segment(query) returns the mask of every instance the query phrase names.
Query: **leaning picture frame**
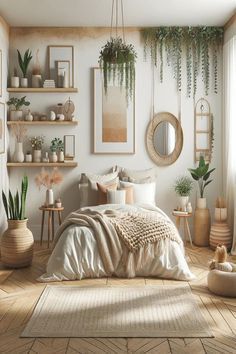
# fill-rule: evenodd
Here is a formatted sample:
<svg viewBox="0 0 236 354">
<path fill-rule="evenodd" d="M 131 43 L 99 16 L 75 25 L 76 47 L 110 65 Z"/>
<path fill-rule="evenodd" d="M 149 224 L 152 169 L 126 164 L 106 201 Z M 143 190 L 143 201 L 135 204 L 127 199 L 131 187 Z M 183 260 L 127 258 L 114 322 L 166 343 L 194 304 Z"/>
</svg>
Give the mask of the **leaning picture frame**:
<svg viewBox="0 0 236 354">
<path fill-rule="evenodd" d="M 125 87 L 121 88 L 112 81 L 108 86 L 106 95 L 105 93 L 103 83 L 103 74 L 100 68 L 93 68 L 94 74 L 94 143 L 93 154 L 135 154 L 135 94 L 132 100 L 127 101 Z"/>
<path fill-rule="evenodd" d="M 48 64 L 49 78 L 55 80 L 55 83 L 57 83 L 57 61 L 62 62 L 69 61 L 69 71 L 70 69 L 69 78 L 70 86 L 68 86 L 74 88 L 74 47 L 70 45 L 49 45 L 48 48 Z"/>
<path fill-rule="evenodd" d="M 5 153 L 5 149 L 6 131 L 6 126 L 5 128 L 6 122 L 6 115 L 5 104 L 2 102 L 0 102 L 0 154 L 1 154 Z"/>
</svg>

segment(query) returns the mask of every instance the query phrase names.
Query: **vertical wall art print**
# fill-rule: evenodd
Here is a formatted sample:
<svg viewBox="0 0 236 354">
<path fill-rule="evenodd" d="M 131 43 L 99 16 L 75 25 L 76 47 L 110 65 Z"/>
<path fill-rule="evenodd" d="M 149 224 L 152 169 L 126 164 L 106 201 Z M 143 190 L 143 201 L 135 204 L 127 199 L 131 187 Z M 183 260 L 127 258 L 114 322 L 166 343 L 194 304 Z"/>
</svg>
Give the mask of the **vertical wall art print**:
<svg viewBox="0 0 236 354">
<path fill-rule="evenodd" d="M 0 97 L 2 97 L 2 51 L 0 48 Z"/>
<path fill-rule="evenodd" d="M 107 88 L 107 94 L 105 94 L 102 82 L 102 74 L 100 68 L 94 68 L 94 153 L 115 154 L 131 154 L 135 153 L 135 120 L 134 99 L 127 104 L 125 86 L 123 90 L 118 86 L 113 85 L 113 81 Z"/>
<path fill-rule="evenodd" d="M 5 104 L 1 102 L 0 103 L 0 154 L 6 153 L 5 152 Z"/>
</svg>

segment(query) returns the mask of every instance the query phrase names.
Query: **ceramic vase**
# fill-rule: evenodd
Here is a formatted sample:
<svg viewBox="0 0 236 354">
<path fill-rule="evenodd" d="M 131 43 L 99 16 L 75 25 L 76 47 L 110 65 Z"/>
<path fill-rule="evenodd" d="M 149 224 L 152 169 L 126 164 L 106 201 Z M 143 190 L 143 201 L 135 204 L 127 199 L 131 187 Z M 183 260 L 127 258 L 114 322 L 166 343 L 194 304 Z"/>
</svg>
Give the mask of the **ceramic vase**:
<svg viewBox="0 0 236 354">
<path fill-rule="evenodd" d="M 20 84 L 20 80 L 18 76 L 12 76 L 11 79 L 11 87 L 14 88 L 19 88 Z"/>
<path fill-rule="evenodd" d="M 32 154 L 28 154 L 28 152 L 25 156 L 25 162 L 31 163 L 32 161 Z"/>
<path fill-rule="evenodd" d="M 20 163 L 24 162 L 23 144 L 22 142 L 16 142 L 14 157 L 14 161 Z"/>
<path fill-rule="evenodd" d="M 32 87 L 34 88 L 38 88 L 42 87 L 42 76 L 40 75 L 32 75 Z"/>
<path fill-rule="evenodd" d="M 58 156 L 58 161 L 60 162 L 64 162 L 64 151 L 59 151 Z"/>
<path fill-rule="evenodd" d="M 10 120 L 13 121 L 17 121 L 22 119 L 23 115 L 23 111 L 21 110 L 10 110 Z"/>
<path fill-rule="evenodd" d="M 27 114 L 25 116 L 25 121 L 33 121 L 33 115 L 32 115 L 30 110 L 28 110 Z"/>
<path fill-rule="evenodd" d="M 58 158 L 56 152 L 51 152 L 50 157 L 50 162 L 56 163 L 58 160 Z"/>
<path fill-rule="evenodd" d="M 27 88 L 28 86 L 28 78 L 22 78 L 21 77 L 20 82 L 22 88 Z"/>
<path fill-rule="evenodd" d="M 41 150 L 33 150 L 33 162 L 39 163 L 40 161 L 41 163 L 42 152 Z"/>
<path fill-rule="evenodd" d="M 197 208 L 200 209 L 206 209 L 206 198 L 198 198 L 197 201 Z"/>
<path fill-rule="evenodd" d="M 32 233 L 27 227 L 27 223 L 28 219 L 22 220 L 8 220 L 8 226 L 7 230 L 3 234 L 1 240 L 1 261 L 5 266 L 15 268 L 25 267 L 30 265 L 32 261 L 33 255 L 33 249 L 34 241 Z"/>
<path fill-rule="evenodd" d="M 54 202 L 54 197 L 53 190 L 51 189 L 47 189 L 46 192 L 46 198 L 45 203 L 46 207 L 53 206 Z"/>
<path fill-rule="evenodd" d="M 179 205 L 182 211 L 186 211 L 187 203 L 188 205 L 189 196 L 179 196 Z"/>
<path fill-rule="evenodd" d="M 69 86 L 69 81 L 68 74 L 65 70 L 63 80 L 63 88 L 68 88 Z"/>
</svg>

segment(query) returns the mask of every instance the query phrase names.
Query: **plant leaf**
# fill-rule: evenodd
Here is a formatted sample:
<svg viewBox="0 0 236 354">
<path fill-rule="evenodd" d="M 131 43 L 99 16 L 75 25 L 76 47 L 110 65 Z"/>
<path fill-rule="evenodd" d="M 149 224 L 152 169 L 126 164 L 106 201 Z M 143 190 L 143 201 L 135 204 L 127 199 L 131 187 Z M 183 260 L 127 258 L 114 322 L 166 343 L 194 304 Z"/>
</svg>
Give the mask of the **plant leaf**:
<svg viewBox="0 0 236 354">
<path fill-rule="evenodd" d="M 8 220 L 9 219 L 8 204 L 6 196 L 3 190 L 2 193 L 2 198 L 6 214 Z"/>
<path fill-rule="evenodd" d="M 204 181 L 207 181 L 210 176 L 210 174 L 216 169 L 214 168 L 209 171 L 207 173 L 203 178 Z"/>
<path fill-rule="evenodd" d="M 9 207 L 11 219 L 15 220 L 13 219 L 15 219 L 14 203 L 12 195 L 10 189 L 9 192 Z"/>
</svg>

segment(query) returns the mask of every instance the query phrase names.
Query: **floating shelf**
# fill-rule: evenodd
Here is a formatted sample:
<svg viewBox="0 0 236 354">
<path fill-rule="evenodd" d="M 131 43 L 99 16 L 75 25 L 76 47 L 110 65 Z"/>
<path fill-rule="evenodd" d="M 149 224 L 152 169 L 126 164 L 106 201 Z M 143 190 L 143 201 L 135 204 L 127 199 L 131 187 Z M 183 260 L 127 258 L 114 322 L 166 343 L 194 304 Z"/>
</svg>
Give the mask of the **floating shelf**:
<svg viewBox="0 0 236 354">
<path fill-rule="evenodd" d="M 9 126 L 17 124 L 22 125 L 32 125 L 30 126 L 39 125 L 49 125 L 58 126 L 63 125 L 61 126 L 68 125 L 78 125 L 78 120 L 73 120 L 75 121 L 7 121 L 7 125 L 9 125 Z"/>
<path fill-rule="evenodd" d="M 64 167 L 62 168 L 71 167 L 75 167 L 79 164 L 76 162 L 70 162 L 58 163 L 60 162 L 54 163 L 43 163 L 45 162 L 36 163 L 32 162 L 32 163 L 27 162 L 23 163 L 12 162 L 8 162 L 7 165 L 7 167 L 48 167 Z"/>
<path fill-rule="evenodd" d="M 78 92 L 78 88 L 8 88 L 7 90 L 8 92 L 21 93 L 74 93 Z"/>
</svg>

